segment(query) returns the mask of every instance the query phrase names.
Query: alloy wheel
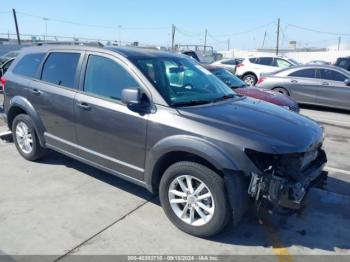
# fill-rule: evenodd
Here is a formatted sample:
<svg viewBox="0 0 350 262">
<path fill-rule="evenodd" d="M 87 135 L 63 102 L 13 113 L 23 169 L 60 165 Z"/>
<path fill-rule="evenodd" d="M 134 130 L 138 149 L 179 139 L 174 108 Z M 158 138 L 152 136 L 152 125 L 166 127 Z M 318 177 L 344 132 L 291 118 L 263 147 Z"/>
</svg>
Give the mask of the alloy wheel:
<svg viewBox="0 0 350 262">
<path fill-rule="evenodd" d="M 22 152 L 26 154 L 30 154 L 32 152 L 33 148 L 33 140 L 32 135 L 27 124 L 23 122 L 19 122 L 16 127 L 16 139 L 19 147 Z"/>
<path fill-rule="evenodd" d="M 198 179 L 192 176 L 187 175 L 183 175 L 176 178 L 172 181 L 170 185 L 168 194 L 171 207 L 174 213 L 184 222 L 192 226 L 201 226 L 205 225 L 212 219 L 215 209 L 215 205 L 213 196 L 208 187 L 205 183 Z"/>
</svg>

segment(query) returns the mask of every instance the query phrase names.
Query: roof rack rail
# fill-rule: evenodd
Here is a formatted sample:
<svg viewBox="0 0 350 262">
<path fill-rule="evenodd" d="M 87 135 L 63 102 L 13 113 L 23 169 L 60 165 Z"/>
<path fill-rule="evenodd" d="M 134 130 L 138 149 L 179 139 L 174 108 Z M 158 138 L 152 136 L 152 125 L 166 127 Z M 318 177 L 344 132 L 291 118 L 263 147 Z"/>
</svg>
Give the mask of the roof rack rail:
<svg viewBox="0 0 350 262">
<path fill-rule="evenodd" d="M 104 47 L 104 45 L 100 42 L 91 42 L 73 41 L 53 41 L 51 42 L 41 42 L 37 43 L 37 46 L 50 45 L 74 45 L 85 46 L 100 47 Z"/>
</svg>

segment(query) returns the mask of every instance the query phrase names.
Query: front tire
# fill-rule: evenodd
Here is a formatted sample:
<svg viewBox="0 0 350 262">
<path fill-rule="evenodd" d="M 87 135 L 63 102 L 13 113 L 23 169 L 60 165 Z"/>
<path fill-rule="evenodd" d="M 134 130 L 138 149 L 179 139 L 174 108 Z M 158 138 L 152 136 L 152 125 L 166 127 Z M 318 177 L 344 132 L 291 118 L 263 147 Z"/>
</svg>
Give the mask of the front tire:
<svg viewBox="0 0 350 262">
<path fill-rule="evenodd" d="M 224 180 L 216 173 L 207 167 L 197 163 L 191 162 L 178 162 L 169 167 L 164 174 L 160 182 L 159 194 L 161 203 L 165 213 L 171 222 L 177 226 L 181 230 L 192 235 L 200 237 L 207 237 L 212 236 L 218 233 L 228 224 L 231 214 L 225 191 Z"/>
<path fill-rule="evenodd" d="M 274 88 L 273 91 L 280 93 L 287 96 L 290 96 L 289 92 L 284 88 L 280 87 L 276 88 Z"/>
<path fill-rule="evenodd" d="M 250 86 L 255 86 L 255 85 L 257 82 L 257 77 L 253 74 L 247 74 L 243 76 L 242 80 L 247 84 Z"/>
<path fill-rule="evenodd" d="M 12 127 L 13 140 L 19 153 L 27 160 L 31 161 L 35 161 L 41 158 L 45 155 L 46 151 L 40 144 L 34 126 L 33 122 L 29 116 L 25 114 L 21 114 L 16 116 L 13 122 Z"/>
</svg>

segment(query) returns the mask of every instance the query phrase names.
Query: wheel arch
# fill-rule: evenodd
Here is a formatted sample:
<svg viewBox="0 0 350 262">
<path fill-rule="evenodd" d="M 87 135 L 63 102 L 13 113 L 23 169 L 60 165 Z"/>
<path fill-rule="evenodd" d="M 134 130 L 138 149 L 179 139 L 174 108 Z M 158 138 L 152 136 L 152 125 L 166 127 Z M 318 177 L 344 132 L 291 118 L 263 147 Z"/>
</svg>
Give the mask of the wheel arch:
<svg viewBox="0 0 350 262">
<path fill-rule="evenodd" d="M 224 151 L 213 144 L 203 139 L 199 138 L 184 136 L 176 136 L 164 139 L 157 143 L 150 151 L 147 158 L 145 172 L 145 181 L 148 189 L 153 193 L 157 193 L 160 180 L 166 169 L 174 163 L 182 161 L 190 161 L 202 164 L 211 169 L 223 177 L 226 170 L 238 170 L 237 166 L 234 162 Z"/>
<path fill-rule="evenodd" d="M 12 130 L 12 125 L 14 120 L 17 115 L 22 114 L 26 114 L 30 117 L 34 124 L 34 128 L 36 132 L 41 146 L 45 145 L 44 135 L 43 135 L 45 130 L 42 122 L 39 116 L 32 105 L 31 104 L 26 98 L 18 96 L 15 96 L 10 100 L 9 107 L 7 111 L 7 124 L 10 130 Z"/>
</svg>

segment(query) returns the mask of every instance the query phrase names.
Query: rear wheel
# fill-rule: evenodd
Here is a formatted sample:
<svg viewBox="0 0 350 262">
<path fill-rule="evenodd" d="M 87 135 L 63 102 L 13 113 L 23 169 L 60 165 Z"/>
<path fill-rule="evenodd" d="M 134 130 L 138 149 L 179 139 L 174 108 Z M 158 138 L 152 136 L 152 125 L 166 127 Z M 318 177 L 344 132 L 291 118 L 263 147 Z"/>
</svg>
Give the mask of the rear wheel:
<svg viewBox="0 0 350 262">
<path fill-rule="evenodd" d="M 273 91 L 280 93 L 287 96 L 290 96 L 289 92 L 284 88 L 280 87 L 276 88 L 274 88 Z"/>
<path fill-rule="evenodd" d="M 224 182 L 220 176 L 210 169 L 200 164 L 191 162 L 178 162 L 168 168 L 161 179 L 159 191 L 161 204 L 167 216 L 178 228 L 187 233 L 201 237 L 206 237 L 214 235 L 220 232 L 228 223 L 231 214 L 225 191 Z"/>
<path fill-rule="evenodd" d="M 255 85 L 257 82 L 257 77 L 253 74 L 247 74 L 243 76 L 242 80 L 247 84 L 250 86 L 255 86 Z"/>
<path fill-rule="evenodd" d="M 33 122 L 29 116 L 25 114 L 21 114 L 15 117 L 13 122 L 12 129 L 13 139 L 18 151 L 24 158 L 28 160 L 33 161 L 37 160 L 43 157 L 46 151 L 40 144 L 37 135 L 35 131 Z"/>
</svg>

